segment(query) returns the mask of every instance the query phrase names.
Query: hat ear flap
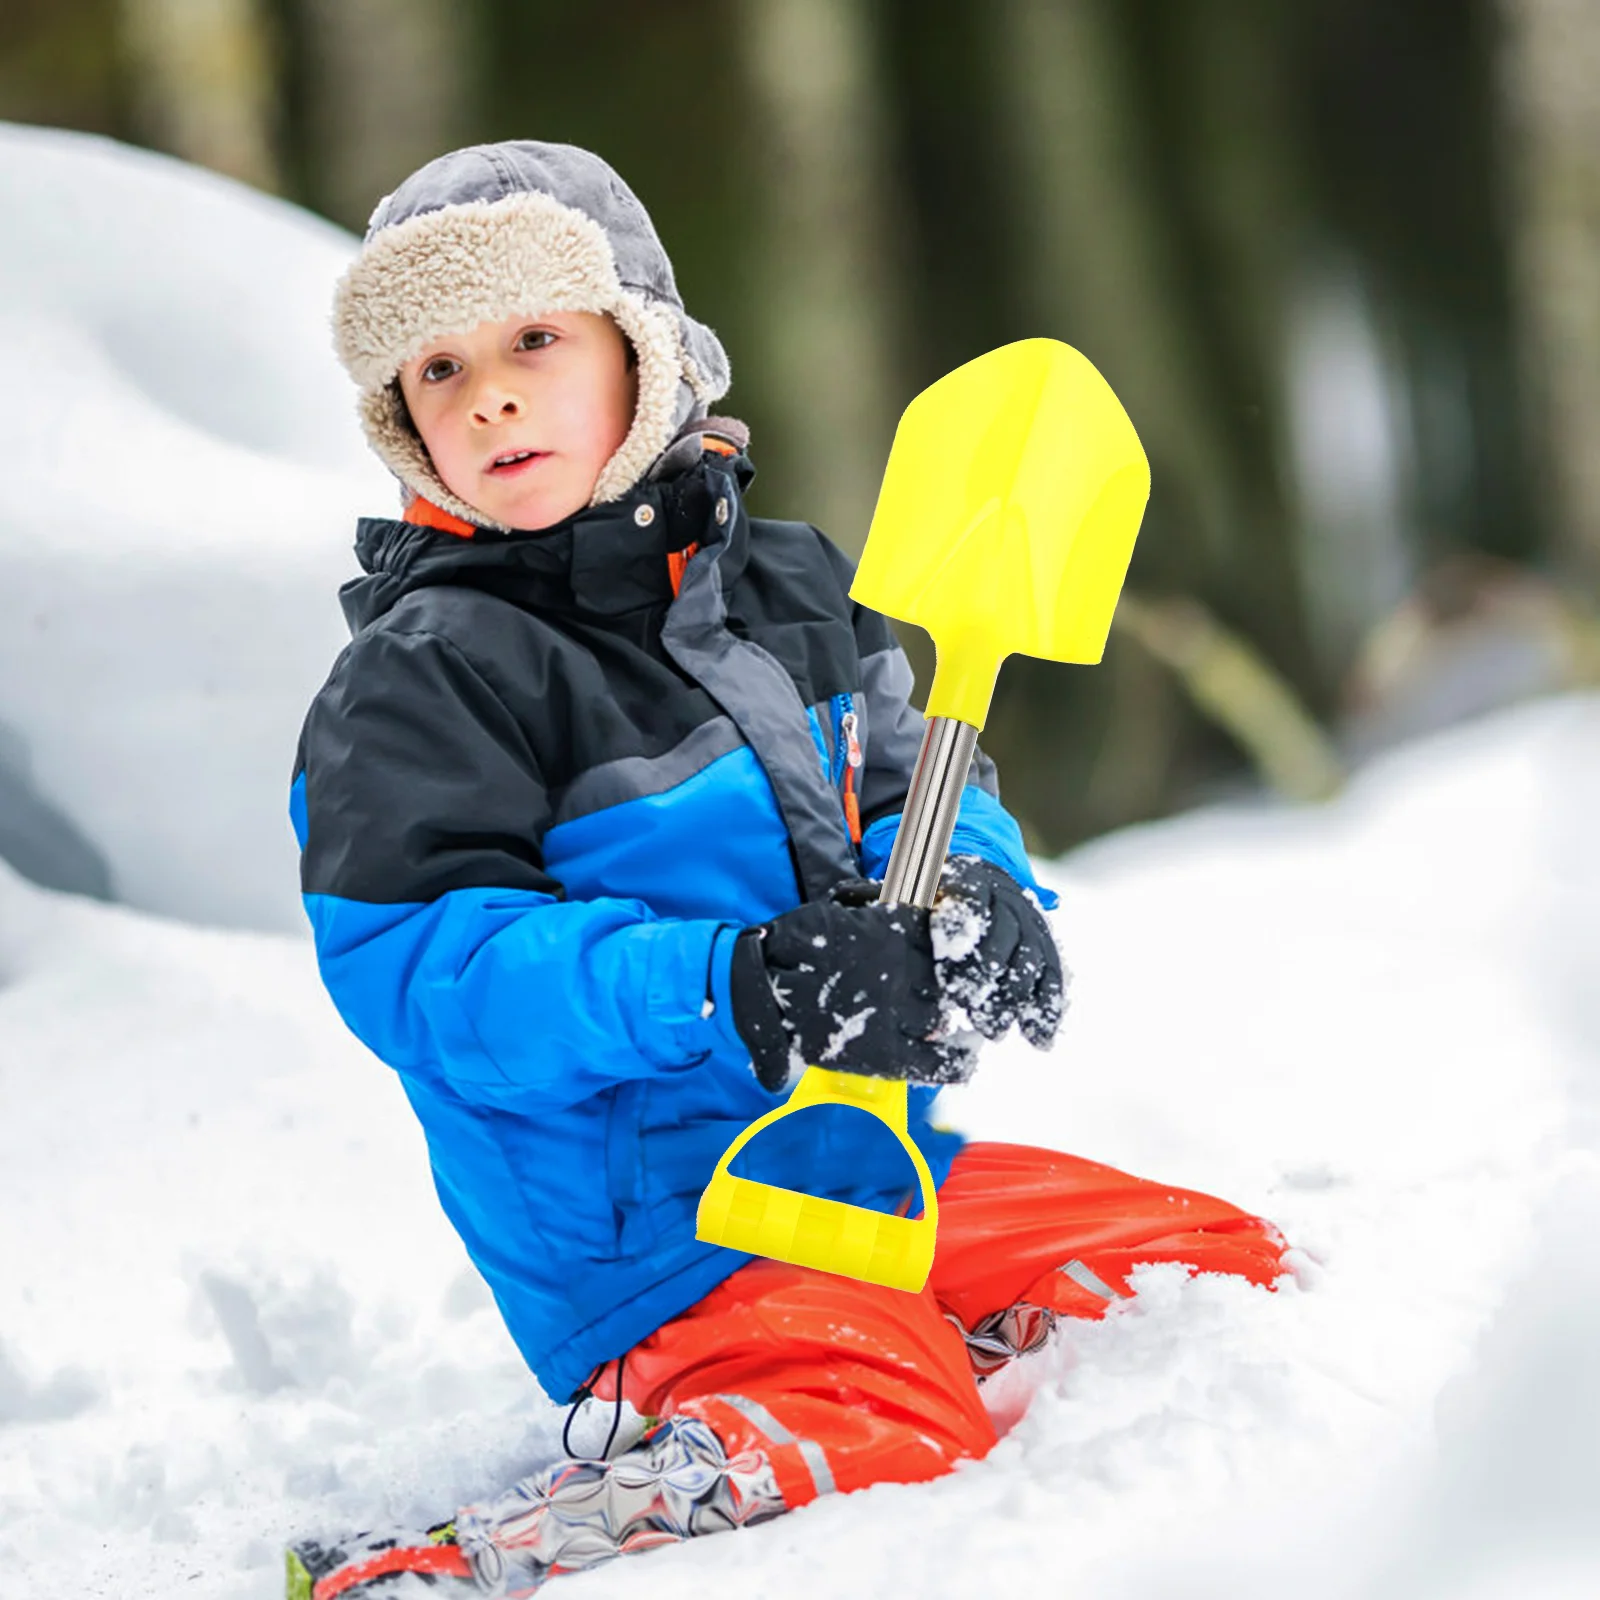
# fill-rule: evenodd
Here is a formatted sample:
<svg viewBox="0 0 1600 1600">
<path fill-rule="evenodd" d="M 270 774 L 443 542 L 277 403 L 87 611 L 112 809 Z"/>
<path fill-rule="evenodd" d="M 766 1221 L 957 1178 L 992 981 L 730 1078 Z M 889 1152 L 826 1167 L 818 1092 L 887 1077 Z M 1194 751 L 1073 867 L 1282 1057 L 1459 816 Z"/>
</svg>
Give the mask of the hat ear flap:
<svg viewBox="0 0 1600 1600">
<path fill-rule="evenodd" d="M 679 337 L 681 321 L 674 309 L 624 289 L 609 312 L 637 353 L 637 400 L 633 422 L 621 445 L 600 471 L 590 503 L 596 505 L 619 499 L 638 482 L 669 443 L 681 418 L 679 392 L 684 386 L 685 360 Z"/>
<path fill-rule="evenodd" d="M 701 401 L 708 405 L 726 394 L 731 382 L 731 371 L 726 353 L 718 337 L 701 323 L 685 314 L 680 314 L 678 320 L 687 376 Z"/>
</svg>

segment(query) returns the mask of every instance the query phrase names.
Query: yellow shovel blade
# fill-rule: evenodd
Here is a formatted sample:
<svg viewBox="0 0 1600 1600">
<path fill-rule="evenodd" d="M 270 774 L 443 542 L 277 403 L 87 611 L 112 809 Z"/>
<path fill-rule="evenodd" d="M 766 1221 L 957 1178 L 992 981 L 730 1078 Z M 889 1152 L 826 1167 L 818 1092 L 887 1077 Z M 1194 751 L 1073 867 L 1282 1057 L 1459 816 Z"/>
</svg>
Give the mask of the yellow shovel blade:
<svg viewBox="0 0 1600 1600">
<path fill-rule="evenodd" d="M 931 1269 L 937 1233 L 937 1194 L 926 1162 L 907 1131 L 907 1088 L 906 1083 L 813 1067 L 807 1070 L 786 1104 L 747 1127 L 722 1157 L 697 1209 L 697 1239 L 732 1249 L 913 1292 L 922 1290 Z M 732 1175 L 728 1165 L 752 1138 L 790 1112 L 821 1104 L 851 1105 L 879 1117 L 901 1142 L 918 1174 L 925 1215 L 916 1221 Z"/>
<path fill-rule="evenodd" d="M 925 629 L 936 642 L 939 660 L 926 711 L 983 727 L 1001 661 L 1012 652 L 1089 665 L 1100 659 L 1150 490 L 1149 464 L 1128 415 L 1105 380 L 1083 355 L 1058 340 L 1030 339 L 1002 347 L 958 368 L 917 396 L 906 409 L 897 430 L 852 597 L 867 606 Z"/>
</svg>

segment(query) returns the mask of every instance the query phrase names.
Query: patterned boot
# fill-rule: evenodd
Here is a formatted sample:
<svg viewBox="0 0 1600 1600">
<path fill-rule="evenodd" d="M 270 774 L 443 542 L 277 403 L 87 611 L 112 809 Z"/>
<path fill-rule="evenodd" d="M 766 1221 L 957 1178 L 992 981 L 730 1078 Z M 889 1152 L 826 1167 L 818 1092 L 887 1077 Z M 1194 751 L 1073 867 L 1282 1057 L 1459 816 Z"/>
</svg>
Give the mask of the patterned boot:
<svg viewBox="0 0 1600 1600">
<path fill-rule="evenodd" d="M 533 1594 L 549 1577 L 589 1568 L 616 1556 L 767 1520 L 787 1509 L 765 1454 L 752 1450 L 729 1459 L 718 1435 L 703 1421 L 682 1415 L 657 1422 L 633 1447 L 609 1461 L 561 1461 L 525 1479 L 495 1501 L 462 1509 L 455 1522 L 455 1539 L 482 1593 L 502 1600 Z"/>
</svg>

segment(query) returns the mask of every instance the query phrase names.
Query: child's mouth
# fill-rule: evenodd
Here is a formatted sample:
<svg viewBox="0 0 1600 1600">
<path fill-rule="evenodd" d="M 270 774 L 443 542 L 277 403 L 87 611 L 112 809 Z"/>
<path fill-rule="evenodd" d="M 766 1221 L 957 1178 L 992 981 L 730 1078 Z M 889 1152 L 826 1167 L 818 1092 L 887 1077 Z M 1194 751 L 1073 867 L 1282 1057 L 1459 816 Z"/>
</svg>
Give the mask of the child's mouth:
<svg viewBox="0 0 1600 1600">
<path fill-rule="evenodd" d="M 524 450 L 507 452 L 495 458 L 488 468 L 489 474 L 497 476 L 508 476 L 517 474 L 527 470 L 547 457 L 548 452 Z"/>
</svg>

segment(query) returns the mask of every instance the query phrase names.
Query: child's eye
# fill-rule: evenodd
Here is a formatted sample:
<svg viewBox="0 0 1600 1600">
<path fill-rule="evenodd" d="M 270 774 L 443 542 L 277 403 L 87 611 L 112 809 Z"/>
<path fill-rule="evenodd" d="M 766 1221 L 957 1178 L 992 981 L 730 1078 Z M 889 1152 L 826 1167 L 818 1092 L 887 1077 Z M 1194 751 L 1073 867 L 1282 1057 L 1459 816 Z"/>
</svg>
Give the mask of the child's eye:
<svg viewBox="0 0 1600 1600">
<path fill-rule="evenodd" d="M 443 357 L 436 357 L 425 363 L 420 372 L 421 381 L 435 383 L 443 381 L 459 369 L 459 364 L 451 358 Z"/>
<path fill-rule="evenodd" d="M 532 328 L 528 328 L 519 333 L 516 343 L 517 350 L 529 350 L 543 348 L 555 339 L 555 335 L 547 330 Z"/>
</svg>

